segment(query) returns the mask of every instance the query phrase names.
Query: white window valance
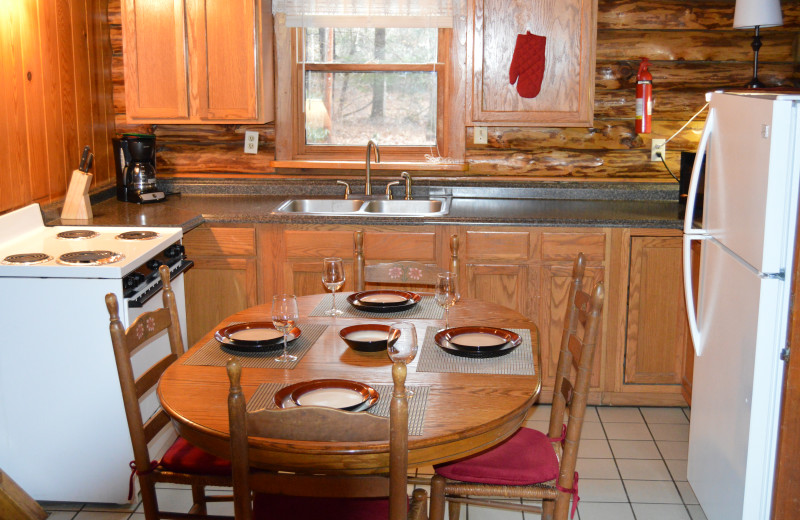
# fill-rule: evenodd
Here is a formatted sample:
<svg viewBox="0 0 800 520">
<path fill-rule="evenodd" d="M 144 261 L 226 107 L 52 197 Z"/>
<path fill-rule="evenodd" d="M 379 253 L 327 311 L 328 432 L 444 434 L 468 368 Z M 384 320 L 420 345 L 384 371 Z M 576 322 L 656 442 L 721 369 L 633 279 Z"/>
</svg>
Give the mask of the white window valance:
<svg viewBox="0 0 800 520">
<path fill-rule="evenodd" d="M 462 11 L 460 4 L 464 0 L 273 0 L 273 13 L 284 13 L 286 17 L 286 26 L 293 27 L 453 27 L 453 17 Z"/>
</svg>

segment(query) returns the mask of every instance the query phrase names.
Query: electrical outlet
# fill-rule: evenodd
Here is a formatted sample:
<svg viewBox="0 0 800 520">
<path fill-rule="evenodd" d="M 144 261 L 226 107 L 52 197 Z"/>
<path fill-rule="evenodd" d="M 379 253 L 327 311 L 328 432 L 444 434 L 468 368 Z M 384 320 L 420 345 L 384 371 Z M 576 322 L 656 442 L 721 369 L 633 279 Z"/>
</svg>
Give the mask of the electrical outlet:
<svg viewBox="0 0 800 520">
<path fill-rule="evenodd" d="M 244 153 L 249 154 L 256 154 L 258 150 L 259 139 L 259 135 L 258 131 L 245 131 Z"/>
<path fill-rule="evenodd" d="M 488 144 L 488 131 L 487 127 L 479 127 L 475 126 L 474 129 L 474 144 Z"/>
<path fill-rule="evenodd" d="M 666 139 L 652 139 L 651 144 L 651 161 L 659 161 L 662 159 L 659 157 L 659 153 L 666 161 Z"/>
</svg>

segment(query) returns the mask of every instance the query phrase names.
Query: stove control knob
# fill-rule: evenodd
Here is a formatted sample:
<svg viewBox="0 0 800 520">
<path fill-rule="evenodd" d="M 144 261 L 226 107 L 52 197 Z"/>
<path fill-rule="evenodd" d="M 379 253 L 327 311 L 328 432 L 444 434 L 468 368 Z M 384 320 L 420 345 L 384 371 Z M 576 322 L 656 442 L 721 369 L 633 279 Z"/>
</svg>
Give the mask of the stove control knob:
<svg viewBox="0 0 800 520">
<path fill-rule="evenodd" d="M 145 276 L 138 272 L 134 272 L 124 277 L 123 282 L 124 289 L 134 289 L 145 281 Z"/>
<path fill-rule="evenodd" d="M 185 250 L 183 245 L 177 243 L 173 244 L 166 249 L 164 254 L 168 258 L 183 258 Z"/>
<path fill-rule="evenodd" d="M 146 267 L 151 270 L 153 271 L 157 271 L 159 267 L 164 263 L 159 260 L 155 259 L 150 260 L 146 262 Z"/>
</svg>

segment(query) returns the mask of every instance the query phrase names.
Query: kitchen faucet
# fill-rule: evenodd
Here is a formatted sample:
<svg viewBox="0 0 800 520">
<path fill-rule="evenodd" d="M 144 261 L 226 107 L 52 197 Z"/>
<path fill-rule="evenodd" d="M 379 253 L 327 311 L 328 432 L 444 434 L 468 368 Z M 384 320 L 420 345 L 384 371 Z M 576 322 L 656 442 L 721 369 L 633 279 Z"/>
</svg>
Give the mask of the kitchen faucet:
<svg viewBox="0 0 800 520">
<path fill-rule="evenodd" d="M 365 171 L 366 175 L 365 186 L 365 195 L 371 195 L 371 176 L 370 165 L 371 147 L 374 147 L 376 159 L 376 163 L 380 163 L 380 154 L 379 147 L 377 143 L 374 139 L 370 139 L 367 144 L 366 151 Z"/>
</svg>

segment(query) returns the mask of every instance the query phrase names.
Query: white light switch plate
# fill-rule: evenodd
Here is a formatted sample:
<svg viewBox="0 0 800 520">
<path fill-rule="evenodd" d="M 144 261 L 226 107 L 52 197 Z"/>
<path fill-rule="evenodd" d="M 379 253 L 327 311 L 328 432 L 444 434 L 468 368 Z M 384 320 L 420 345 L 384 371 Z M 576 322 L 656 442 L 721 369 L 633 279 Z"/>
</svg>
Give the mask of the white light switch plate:
<svg viewBox="0 0 800 520">
<path fill-rule="evenodd" d="M 258 152 L 259 134 L 257 131 L 245 131 L 245 136 L 244 153 L 255 154 Z"/>
</svg>

